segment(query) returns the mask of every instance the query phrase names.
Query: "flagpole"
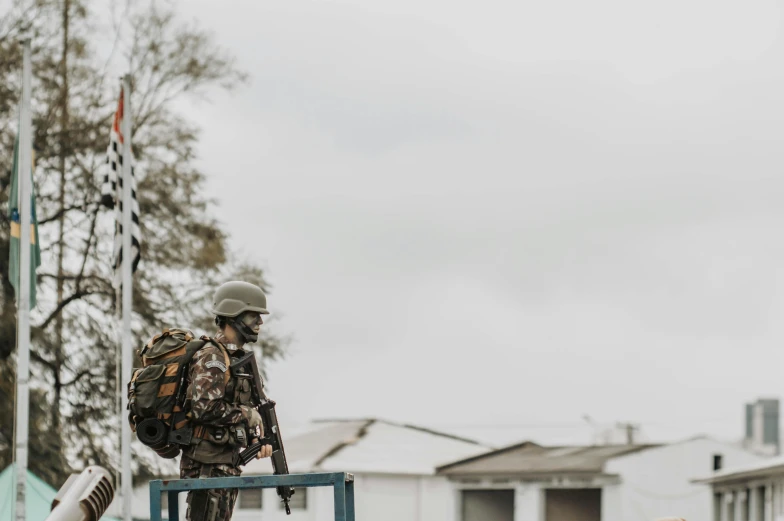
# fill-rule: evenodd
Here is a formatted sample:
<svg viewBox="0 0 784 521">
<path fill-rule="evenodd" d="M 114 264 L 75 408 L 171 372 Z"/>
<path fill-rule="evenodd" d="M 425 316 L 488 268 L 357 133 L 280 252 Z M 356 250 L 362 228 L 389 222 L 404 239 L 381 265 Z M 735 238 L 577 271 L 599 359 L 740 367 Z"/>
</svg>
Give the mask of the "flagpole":
<svg viewBox="0 0 784 521">
<path fill-rule="evenodd" d="M 23 68 L 22 95 L 20 112 L 19 169 L 16 173 L 18 177 L 20 189 L 19 201 L 20 221 L 20 283 L 17 298 L 17 371 L 15 452 L 16 464 L 16 487 L 15 520 L 25 521 L 26 517 L 25 506 L 28 453 L 30 328 L 29 319 L 30 297 L 31 259 L 30 245 L 31 213 L 32 126 L 31 115 L 31 40 L 27 37 L 23 42 Z"/>
<path fill-rule="evenodd" d="M 132 219 L 132 163 L 131 140 L 132 127 L 130 98 L 131 86 L 131 76 L 127 73 L 123 79 L 123 127 L 121 131 L 123 138 L 122 185 L 123 189 L 122 198 L 122 268 L 122 374 L 120 423 L 122 427 L 121 436 L 122 474 L 121 484 L 122 500 L 122 518 L 126 521 L 131 521 L 131 505 L 132 483 L 130 444 L 131 439 L 130 426 L 123 416 L 127 408 L 128 400 L 126 390 L 129 384 L 132 368 L 132 339 L 131 322 L 132 300 L 132 261 L 133 257 L 131 249 Z"/>
</svg>

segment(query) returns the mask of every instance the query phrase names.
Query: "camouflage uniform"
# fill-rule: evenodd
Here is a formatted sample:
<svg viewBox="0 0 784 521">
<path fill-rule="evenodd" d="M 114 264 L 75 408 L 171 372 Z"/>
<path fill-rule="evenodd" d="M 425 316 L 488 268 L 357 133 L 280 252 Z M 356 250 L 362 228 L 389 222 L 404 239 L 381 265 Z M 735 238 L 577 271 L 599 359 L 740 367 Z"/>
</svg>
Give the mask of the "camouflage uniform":
<svg viewBox="0 0 784 521">
<path fill-rule="evenodd" d="M 250 381 L 231 376 L 223 349 L 213 344 L 208 344 L 197 352 L 190 364 L 185 408 L 191 410 L 195 435 L 193 444 L 183 451 L 180 466 L 180 477 L 186 478 L 239 476 L 242 470 L 234 465 L 235 457 L 244 445 L 236 443 L 235 432 L 238 427 L 245 427 L 241 405 L 250 405 Z M 192 521 L 209 521 L 206 516 L 211 497 L 217 499 L 217 514 L 213 521 L 229 521 L 238 495 L 238 489 L 218 489 L 188 492 L 188 507 L 186 517 Z M 230 358 L 243 355 L 243 350 L 227 343 L 224 337 L 218 333 L 216 340 L 225 346 Z"/>
<path fill-rule="evenodd" d="M 217 497 L 218 511 L 214 521 L 230 521 L 238 493 L 238 489 L 216 489 L 214 490 L 192 491 L 188 492 L 187 501 L 188 506 L 186 516 L 189 521 L 205 518 L 210 496 Z M 183 454 L 180 466 L 180 478 L 220 477 L 233 476 L 238 476 L 242 473 L 240 469 L 230 464 L 205 464 L 194 460 Z M 192 514 L 192 509 L 197 515 Z"/>
</svg>

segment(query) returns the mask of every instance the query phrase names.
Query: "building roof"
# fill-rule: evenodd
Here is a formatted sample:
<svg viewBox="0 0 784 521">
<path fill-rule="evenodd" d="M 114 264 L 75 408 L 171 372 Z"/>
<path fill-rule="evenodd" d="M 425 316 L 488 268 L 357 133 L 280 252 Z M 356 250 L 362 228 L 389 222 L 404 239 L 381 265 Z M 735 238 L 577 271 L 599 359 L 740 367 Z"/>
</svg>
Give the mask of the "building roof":
<svg viewBox="0 0 784 521">
<path fill-rule="evenodd" d="M 282 431 L 284 445 L 290 472 L 335 471 L 393 474 L 433 475 L 437 466 L 486 452 L 493 448 L 476 441 L 420 427 L 372 418 L 362 419 L 337 419 L 314 421 L 308 430 L 288 438 Z M 244 474 L 266 474 L 272 471 L 269 459 L 251 461 L 245 468 Z"/>
<path fill-rule="evenodd" d="M 439 475 L 472 477 L 487 476 L 542 476 L 567 473 L 583 474 L 594 473 L 602 473 L 606 462 L 612 458 L 641 451 L 658 445 L 649 444 L 641 445 L 562 446 L 545 447 L 532 442 L 525 442 L 445 465 L 436 469 Z"/>
<path fill-rule="evenodd" d="M 773 476 L 780 476 L 784 475 L 784 456 L 778 456 L 761 462 L 727 469 L 715 472 L 710 476 L 692 480 L 696 483 L 711 484 L 729 484 Z"/>
</svg>

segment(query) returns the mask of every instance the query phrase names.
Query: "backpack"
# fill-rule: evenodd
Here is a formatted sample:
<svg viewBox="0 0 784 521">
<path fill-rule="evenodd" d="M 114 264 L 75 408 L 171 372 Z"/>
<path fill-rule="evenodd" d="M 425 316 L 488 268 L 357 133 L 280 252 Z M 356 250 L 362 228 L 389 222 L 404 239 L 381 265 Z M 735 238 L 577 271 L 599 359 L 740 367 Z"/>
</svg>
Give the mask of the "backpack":
<svg viewBox="0 0 784 521">
<path fill-rule="evenodd" d="M 206 345 L 210 343 L 219 347 L 223 353 L 228 366 L 229 356 L 224 347 L 217 342 L 205 336 L 196 339 L 192 332 L 186 329 L 172 328 L 155 335 L 138 353 L 142 361 L 142 367 L 134 369 L 128 387 L 128 420 L 139 441 L 153 449 L 160 456 L 167 459 L 175 458 L 180 453 L 182 446 L 190 444 L 193 434 L 193 429 L 190 423 L 190 413 L 184 407 L 189 365 L 195 354 Z"/>
</svg>

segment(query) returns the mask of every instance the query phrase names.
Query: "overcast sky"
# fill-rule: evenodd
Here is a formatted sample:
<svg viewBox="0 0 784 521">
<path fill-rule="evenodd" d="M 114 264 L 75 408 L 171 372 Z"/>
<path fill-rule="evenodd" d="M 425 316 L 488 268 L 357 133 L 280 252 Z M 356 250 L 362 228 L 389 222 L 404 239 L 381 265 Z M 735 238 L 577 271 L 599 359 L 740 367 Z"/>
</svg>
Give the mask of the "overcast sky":
<svg viewBox="0 0 784 521">
<path fill-rule="evenodd" d="M 263 264 L 274 287 L 268 305 L 279 320 L 276 330 L 295 337 L 288 359 L 271 365 L 269 387 L 283 421 L 294 425 L 312 418 L 372 416 L 426 425 L 502 443 L 530 437 L 544 443 L 592 441 L 583 414 L 600 423 L 639 422 L 646 439 L 673 439 L 706 432 L 726 439 L 743 436 L 743 402 L 784 392 L 784 146 L 784 51 L 781 4 L 775 1 L 663 0 L 652 2 L 563 0 L 458 2 L 442 0 L 242 1 L 180 1 L 182 13 L 212 31 L 251 76 L 250 84 L 194 106 L 190 118 L 203 126 L 199 158 L 235 249 Z"/>
</svg>

